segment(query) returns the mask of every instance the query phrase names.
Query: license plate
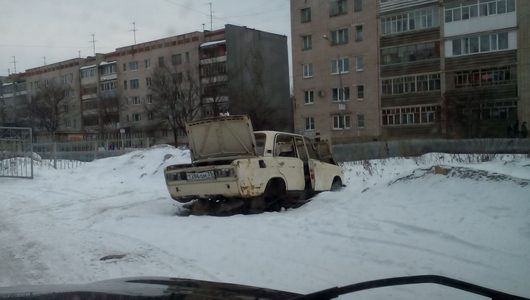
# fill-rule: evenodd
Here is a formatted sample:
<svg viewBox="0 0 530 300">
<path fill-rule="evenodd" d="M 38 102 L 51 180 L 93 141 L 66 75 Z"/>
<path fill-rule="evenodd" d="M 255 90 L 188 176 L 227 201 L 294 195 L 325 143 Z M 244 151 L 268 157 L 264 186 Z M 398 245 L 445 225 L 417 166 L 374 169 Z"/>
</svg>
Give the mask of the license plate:
<svg viewBox="0 0 530 300">
<path fill-rule="evenodd" d="M 198 180 L 205 180 L 214 179 L 215 177 L 214 171 L 208 171 L 204 172 L 188 173 L 186 173 L 187 180 L 195 181 Z"/>
</svg>

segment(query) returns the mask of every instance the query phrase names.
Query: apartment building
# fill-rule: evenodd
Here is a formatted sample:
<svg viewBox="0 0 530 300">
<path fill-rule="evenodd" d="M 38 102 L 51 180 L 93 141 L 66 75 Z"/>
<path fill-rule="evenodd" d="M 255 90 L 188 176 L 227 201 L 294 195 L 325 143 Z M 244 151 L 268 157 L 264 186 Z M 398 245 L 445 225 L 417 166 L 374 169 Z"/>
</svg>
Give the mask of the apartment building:
<svg viewBox="0 0 530 300">
<path fill-rule="evenodd" d="M 255 130 L 270 130 L 293 131 L 293 113 L 289 90 L 287 42 L 286 36 L 270 33 L 233 25 L 227 25 L 224 29 L 206 33 L 204 41 L 200 46 L 199 52 L 200 58 L 200 73 L 201 83 L 204 92 L 201 98 L 204 116 L 218 115 L 219 113 L 228 112 L 235 114 L 247 114 L 251 117 Z"/>
<path fill-rule="evenodd" d="M 529 73 L 528 67 L 530 60 L 529 33 L 530 1 L 512 0 L 382 0 L 378 1 L 346 0 L 292 0 L 291 13 L 295 105 L 295 127 L 300 133 L 329 135 L 335 143 L 355 141 L 364 136 L 383 139 L 437 137 L 506 137 L 508 126 L 529 121 L 530 100 Z M 358 57 L 364 58 L 364 66 L 359 73 Z M 365 127 L 361 130 L 359 115 L 365 118 Z M 364 35 L 359 43 L 359 32 Z"/>
<path fill-rule="evenodd" d="M 381 0 L 379 7 L 380 30 L 379 31 L 380 73 L 382 138 L 396 138 L 405 137 L 409 138 L 439 136 L 443 134 L 442 114 L 443 92 L 443 53 L 441 11 L 439 0 L 418 0 L 414 1 L 394 0 Z"/>
<path fill-rule="evenodd" d="M 379 61 L 378 46 L 377 1 L 359 0 L 291 0 L 291 17 L 294 97 L 295 97 L 294 116 L 295 131 L 310 136 L 319 136 L 330 140 L 334 143 L 345 143 L 357 140 L 371 140 L 380 136 L 380 120 L 378 70 Z"/>
<path fill-rule="evenodd" d="M 506 137 L 508 126 L 512 126 L 519 120 L 529 122 L 528 108 L 530 95 L 528 88 L 529 28 L 528 19 L 529 5 L 528 1 L 504 0 L 445 0 L 444 5 L 444 29 L 443 33 L 445 56 L 445 93 L 448 115 L 448 133 L 456 136 L 473 137 Z"/>
<path fill-rule="evenodd" d="M 2 101 L 14 95 L 12 85 L 22 87 L 22 82 L 27 82 L 29 102 L 41 87 L 54 83 L 66 88 L 67 96 L 61 105 L 58 135 L 62 139 L 91 139 L 119 133 L 137 137 L 152 137 L 155 143 L 171 143 L 173 139 L 169 125 L 163 117 L 153 113 L 152 78 L 154 70 L 158 67 L 166 67 L 177 82 L 189 77 L 199 88 L 197 104 L 202 112 L 196 116 L 211 116 L 220 113 L 249 114 L 258 127 L 269 126 L 262 129 L 292 130 L 292 112 L 289 91 L 288 65 L 286 37 L 240 26 L 227 25 L 222 29 L 214 31 L 194 32 L 118 48 L 110 53 L 99 53 L 94 56 L 74 59 L 30 69 L 21 75 L 22 81 L 2 84 Z M 178 133 L 180 141 L 186 135 L 181 129 Z M 26 92 L 17 92 L 16 96 L 23 96 Z M 37 132 L 44 132 L 43 128 L 36 128 Z"/>
<path fill-rule="evenodd" d="M 65 89 L 65 99 L 61 101 L 58 113 L 59 117 L 58 123 L 57 134 L 62 136 L 78 134 L 82 131 L 80 90 L 80 85 L 79 70 L 83 61 L 82 57 L 68 60 L 26 70 L 22 75 L 26 81 L 28 98 L 27 96 L 28 105 L 31 105 L 32 100 L 35 96 L 41 87 L 46 87 L 52 84 L 59 86 Z M 36 123 L 33 119 L 32 126 L 36 132 L 40 132 L 46 135 L 46 128 Z"/>
<path fill-rule="evenodd" d="M 203 39 L 203 32 L 192 32 L 186 34 L 119 48 L 113 53 L 105 54 L 105 61 L 115 65 L 115 76 L 117 80 L 115 86 L 111 83 L 109 87 L 119 95 L 119 127 L 129 134 L 137 136 L 148 136 L 154 138 L 158 142 L 172 142 L 171 130 L 166 121 L 154 113 L 152 107 L 154 105 L 151 90 L 153 71 L 158 67 L 167 68 L 180 82 L 185 77 L 189 77 L 198 82 L 199 78 L 198 69 L 198 53 L 199 45 Z M 186 136 L 184 132 L 179 131 L 178 137 Z"/>
<path fill-rule="evenodd" d="M 13 127 L 29 127 L 29 117 L 26 110 L 27 100 L 27 88 L 25 79 L 19 74 L 12 74 L 14 75 L 0 77 L 0 126 Z"/>
</svg>

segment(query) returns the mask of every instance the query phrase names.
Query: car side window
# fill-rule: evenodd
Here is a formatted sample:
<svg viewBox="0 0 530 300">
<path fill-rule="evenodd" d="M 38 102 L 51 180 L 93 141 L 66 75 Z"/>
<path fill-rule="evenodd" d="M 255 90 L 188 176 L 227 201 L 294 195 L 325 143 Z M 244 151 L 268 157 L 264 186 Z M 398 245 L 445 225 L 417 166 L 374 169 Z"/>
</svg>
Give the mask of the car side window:
<svg viewBox="0 0 530 300">
<path fill-rule="evenodd" d="M 297 157 L 296 150 L 294 145 L 294 141 L 292 136 L 279 134 L 276 137 L 274 148 L 274 156 L 283 157 Z"/>
</svg>

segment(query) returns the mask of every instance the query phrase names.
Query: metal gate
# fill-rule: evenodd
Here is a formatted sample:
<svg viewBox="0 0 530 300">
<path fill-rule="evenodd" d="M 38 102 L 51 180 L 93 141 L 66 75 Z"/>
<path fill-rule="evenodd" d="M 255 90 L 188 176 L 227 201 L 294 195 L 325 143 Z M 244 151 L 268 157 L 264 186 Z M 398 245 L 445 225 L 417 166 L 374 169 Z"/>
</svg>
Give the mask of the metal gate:
<svg viewBox="0 0 530 300">
<path fill-rule="evenodd" d="M 33 179 L 33 165 L 32 132 L 31 128 L 0 127 L 0 177 L 28 178 Z"/>
</svg>

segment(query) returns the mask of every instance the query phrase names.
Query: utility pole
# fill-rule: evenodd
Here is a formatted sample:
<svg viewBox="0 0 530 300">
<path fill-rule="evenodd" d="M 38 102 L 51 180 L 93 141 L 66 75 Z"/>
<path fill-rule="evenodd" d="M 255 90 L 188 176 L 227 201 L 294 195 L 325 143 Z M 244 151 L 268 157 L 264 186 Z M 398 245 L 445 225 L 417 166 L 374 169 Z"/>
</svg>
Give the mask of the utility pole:
<svg viewBox="0 0 530 300">
<path fill-rule="evenodd" d="M 16 74 L 17 73 L 16 68 L 16 57 L 14 56 L 12 56 L 13 60 L 11 63 L 13 63 L 14 67 L 14 74 Z"/>
<path fill-rule="evenodd" d="M 210 14 L 210 31 L 213 31 L 213 15 L 212 6 L 212 2 L 209 2 Z"/>
<path fill-rule="evenodd" d="M 78 50 L 78 58 L 81 58 L 81 52 L 82 51 Z"/>
<path fill-rule="evenodd" d="M 133 29 L 128 31 L 132 31 L 134 36 L 134 42 L 135 46 L 137 42 L 136 39 L 136 33 L 137 29 L 136 28 L 134 20 L 132 23 L 133 27 Z"/>
<path fill-rule="evenodd" d="M 95 34 L 93 34 L 95 33 L 91 34 L 92 38 L 92 40 L 88 42 L 91 43 L 92 43 L 94 57 L 96 54 L 95 45 L 96 41 L 95 38 Z"/>
<path fill-rule="evenodd" d="M 43 64 L 46 65 L 46 56 L 43 56 Z"/>
</svg>

